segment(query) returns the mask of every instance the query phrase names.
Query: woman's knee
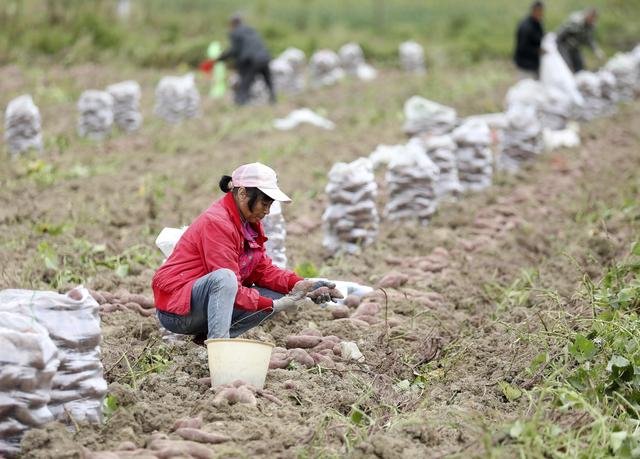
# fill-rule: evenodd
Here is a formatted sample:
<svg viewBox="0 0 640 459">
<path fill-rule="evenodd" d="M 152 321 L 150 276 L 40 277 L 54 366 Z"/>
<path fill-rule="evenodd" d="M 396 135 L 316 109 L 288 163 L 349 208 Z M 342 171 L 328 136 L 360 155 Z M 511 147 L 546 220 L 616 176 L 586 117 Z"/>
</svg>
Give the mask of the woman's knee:
<svg viewBox="0 0 640 459">
<path fill-rule="evenodd" d="M 234 272 L 230 270 L 225 268 L 221 268 L 207 275 L 209 282 L 212 288 L 219 289 L 223 289 L 231 292 L 236 293 L 238 288 L 238 281 L 236 276 Z"/>
</svg>

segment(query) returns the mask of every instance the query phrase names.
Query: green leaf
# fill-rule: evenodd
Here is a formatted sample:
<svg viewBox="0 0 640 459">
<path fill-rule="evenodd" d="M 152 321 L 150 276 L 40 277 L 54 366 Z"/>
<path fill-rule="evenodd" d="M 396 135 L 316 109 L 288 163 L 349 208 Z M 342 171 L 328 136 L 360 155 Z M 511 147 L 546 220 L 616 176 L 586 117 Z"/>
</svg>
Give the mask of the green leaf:
<svg viewBox="0 0 640 459">
<path fill-rule="evenodd" d="M 583 335 L 577 334 L 575 340 L 573 344 L 569 346 L 569 351 L 576 360 L 581 363 L 585 361 L 589 360 L 595 356 L 597 352 L 597 349 L 594 343 Z"/>
<path fill-rule="evenodd" d="M 114 270 L 116 275 L 119 277 L 123 278 L 127 276 L 129 272 L 129 265 L 127 264 L 118 264 Z"/>
<path fill-rule="evenodd" d="M 515 439 L 519 438 L 522 433 L 524 429 L 524 424 L 519 420 L 512 425 L 512 426 L 509 432 L 510 437 Z"/>
<path fill-rule="evenodd" d="M 102 410 L 105 417 L 110 417 L 119 407 L 119 403 L 117 399 L 113 394 L 109 394 L 104 398 Z"/>
<path fill-rule="evenodd" d="M 640 241 L 638 241 L 633 245 L 631 253 L 636 256 L 640 256 Z"/>
<path fill-rule="evenodd" d="M 365 416 L 365 414 L 359 409 L 353 406 L 352 410 L 351 417 L 350 415 L 351 420 L 354 424 L 359 425 L 361 424 Z"/>
<path fill-rule="evenodd" d="M 549 355 L 545 352 L 542 353 L 537 355 L 532 361 L 530 365 L 530 372 L 533 373 L 539 369 L 547 360 Z"/>
<path fill-rule="evenodd" d="M 42 241 L 44 242 L 39 243 L 37 249 L 44 262 L 46 268 L 50 270 L 57 271 L 59 268 L 58 256 L 53 247 L 51 247 L 46 241 Z"/>
<path fill-rule="evenodd" d="M 506 397 L 508 401 L 512 402 L 518 399 L 522 396 L 522 391 L 516 386 L 509 383 L 505 381 L 500 381 L 499 384 L 505 397 Z"/>
<path fill-rule="evenodd" d="M 612 449 L 614 453 L 618 451 L 621 447 L 628 434 L 627 433 L 626 431 L 620 431 L 618 432 L 612 432 L 610 436 L 611 446 Z"/>
</svg>

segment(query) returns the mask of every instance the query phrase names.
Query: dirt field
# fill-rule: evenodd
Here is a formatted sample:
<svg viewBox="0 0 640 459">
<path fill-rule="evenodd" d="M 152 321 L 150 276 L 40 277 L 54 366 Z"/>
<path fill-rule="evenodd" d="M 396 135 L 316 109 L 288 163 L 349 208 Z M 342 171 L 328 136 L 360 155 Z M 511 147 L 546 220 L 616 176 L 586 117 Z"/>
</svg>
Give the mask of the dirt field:
<svg viewBox="0 0 640 459">
<path fill-rule="evenodd" d="M 165 342 L 160 338 L 155 318 L 120 311 L 102 316 L 104 365 L 115 410 L 102 427 L 82 425 L 72 434 L 62 424 L 31 431 L 23 440 L 24 458 L 80 458 L 83 446 L 92 451 L 117 450 L 126 441 L 142 449 L 158 432 L 177 438 L 170 430 L 178 418 L 201 417 L 204 430 L 226 434 L 232 439 L 210 447 L 212 457 L 351 457 L 515 456 L 517 447 L 506 433 L 515 419 L 531 416 L 530 397 L 507 397 L 504 383 L 520 388 L 525 394 L 540 382 L 530 363 L 556 328 L 573 326 L 588 311 L 579 296 L 583 276 L 600 276 L 603 267 L 622 255 L 639 233 L 640 209 L 633 203 L 640 188 L 640 104 L 623 107 L 611 118 L 583 125 L 581 148 L 550 153 L 513 176 L 496 176 L 495 186 L 484 192 L 441 207 L 430 227 L 384 222 L 376 244 L 360 255 L 327 259 L 320 246 L 326 173 L 334 162 L 368 155 L 377 144 L 402 141 L 401 102 L 416 92 L 455 106 L 464 115 L 498 110 L 511 74 L 503 68 L 492 73 L 489 67 L 457 75 L 455 82 L 444 73 L 426 83 L 388 72 L 372 84 L 348 83 L 285 101 L 276 107 L 240 110 L 206 101 L 203 117 L 171 128 L 151 116 L 153 86 L 158 76 L 150 71 L 133 74 L 144 87 L 145 126 L 137 135 L 117 135 L 102 145 L 79 139 L 74 135 L 75 101 L 81 89 L 128 78 L 127 71 L 94 67 L 52 70 L 47 75 L 25 74 L 13 68 L 0 69 L 2 105 L 26 84 L 37 88 L 47 136 L 47 152 L 40 158 L 7 162 L 0 172 L 0 288 L 58 288 L 62 291 L 82 280 L 93 289 L 115 291 L 119 289 L 150 295 L 150 277 L 161 260 L 152 243 L 161 227 L 187 224 L 218 195 L 216 182 L 239 164 L 258 159 L 276 168 L 283 188 L 296 201 L 285 210 L 289 233 L 286 247 L 293 266 L 309 260 L 324 276 L 375 285 L 390 270 L 408 275 L 407 284 L 386 290 L 376 300 L 383 305 L 378 324 L 357 327 L 336 320 L 323 308 L 277 318 L 256 333 L 282 347 L 285 337 L 308 327 L 358 343 L 366 362 L 336 368 L 270 370 L 265 387 L 281 404 L 259 396 L 257 406 L 213 406 L 214 393 L 198 379 L 208 376 L 205 350 L 190 341 Z M 279 133 L 268 126 L 274 115 L 284 115 L 297 105 L 321 110 L 339 126 L 335 133 L 308 128 Z M 576 423 L 572 413 L 559 414 L 560 422 Z M 485 69 L 487 77 L 481 83 L 472 84 Z M 46 259 L 55 259 L 58 270 L 46 265 Z"/>
</svg>

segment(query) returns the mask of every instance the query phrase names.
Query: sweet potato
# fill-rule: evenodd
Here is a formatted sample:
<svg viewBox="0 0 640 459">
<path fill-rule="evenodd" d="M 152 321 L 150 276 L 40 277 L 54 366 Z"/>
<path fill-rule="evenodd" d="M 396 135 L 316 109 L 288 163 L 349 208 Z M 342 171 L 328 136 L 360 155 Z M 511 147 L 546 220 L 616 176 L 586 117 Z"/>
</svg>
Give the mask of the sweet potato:
<svg viewBox="0 0 640 459">
<path fill-rule="evenodd" d="M 145 309 L 140 305 L 137 303 L 131 302 L 127 302 L 124 306 L 128 309 L 137 313 L 143 316 L 148 317 L 154 314 L 156 310 L 152 309 Z"/>
<path fill-rule="evenodd" d="M 359 305 L 352 316 L 352 317 L 369 316 L 374 316 L 380 312 L 380 306 L 378 303 L 370 302 L 366 302 Z"/>
<path fill-rule="evenodd" d="M 156 456 L 160 459 L 169 459 L 173 457 L 182 457 L 186 454 L 190 455 L 196 459 L 212 459 L 214 455 L 213 451 L 209 449 L 205 446 L 195 442 L 179 440 L 165 440 L 158 439 L 150 441 L 149 448 L 155 452 Z"/>
<path fill-rule="evenodd" d="M 314 352 L 310 354 L 310 355 L 313 359 L 316 365 L 320 365 L 326 368 L 333 368 L 335 365 L 333 359 L 326 355 L 321 354 L 316 352 Z"/>
<path fill-rule="evenodd" d="M 341 356 L 342 354 L 342 348 L 339 343 L 337 344 L 335 344 L 332 351 L 333 351 L 333 354 L 337 356 Z"/>
<path fill-rule="evenodd" d="M 286 380 L 284 383 L 284 388 L 287 389 L 291 390 L 292 389 L 296 389 L 296 385 L 295 381 L 291 380 Z"/>
<path fill-rule="evenodd" d="M 282 405 L 284 403 L 280 400 L 274 395 L 270 393 L 263 390 L 258 390 L 257 393 L 260 396 L 278 405 Z"/>
<path fill-rule="evenodd" d="M 202 419 L 198 417 L 196 418 L 183 418 L 176 420 L 171 430 L 171 431 L 175 431 L 182 428 L 190 428 L 199 429 L 202 425 Z"/>
<path fill-rule="evenodd" d="M 232 439 L 227 435 L 215 432 L 208 432 L 201 430 L 197 428 L 183 427 L 176 430 L 175 433 L 184 439 L 194 441 L 200 443 L 204 443 L 217 444 L 229 441 Z"/>
<path fill-rule="evenodd" d="M 82 293 L 76 288 L 75 288 L 67 292 L 67 296 L 72 299 L 76 301 L 78 301 L 82 300 Z"/>
<path fill-rule="evenodd" d="M 350 308 L 344 305 L 336 305 L 338 306 L 333 307 L 331 311 L 331 316 L 335 319 L 345 318 L 349 316 L 350 312 Z"/>
<path fill-rule="evenodd" d="M 322 333 L 319 330 L 311 328 L 306 328 L 301 331 L 299 335 L 306 336 L 322 337 Z"/>
<path fill-rule="evenodd" d="M 196 380 L 196 381 L 199 385 L 206 386 L 211 386 L 211 377 L 204 377 Z"/>
<path fill-rule="evenodd" d="M 138 447 L 133 442 L 129 441 L 123 441 L 117 446 L 116 450 L 121 451 L 132 451 L 138 449 Z"/>
<path fill-rule="evenodd" d="M 89 290 L 90 295 L 95 299 L 98 304 L 102 304 L 106 303 L 106 299 L 104 297 L 100 292 L 92 290 Z"/>
<path fill-rule="evenodd" d="M 294 361 L 298 363 L 307 368 L 314 367 L 315 363 L 313 359 L 304 349 L 295 348 L 289 350 L 289 357 Z"/>
<path fill-rule="evenodd" d="M 291 335 L 286 338 L 285 344 L 288 349 L 297 348 L 312 348 L 320 343 L 322 339 L 320 336 Z"/>
<path fill-rule="evenodd" d="M 121 459 L 117 453 L 109 451 L 95 452 L 91 451 L 86 448 L 82 448 L 82 458 L 85 459 Z"/>
<path fill-rule="evenodd" d="M 247 385 L 247 382 L 246 382 L 242 380 L 236 380 L 232 382 L 231 385 L 232 386 L 236 388 L 238 388 L 242 386 Z"/>
<path fill-rule="evenodd" d="M 283 369 L 287 368 L 292 359 L 288 357 L 284 356 L 284 358 L 275 358 L 273 355 L 269 363 L 269 369 Z"/>
<path fill-rule="evenodd" d="M 288 350 L 282 347 L 274 347 L 272 350 L 272 355 L 281 353 L 282 354 L 286 354 Z"/>
<path fill-rule="evenodd" d="M 370 325 L 374 325 L 380 322 L 380 320 L 378 317 L 371 315 L 361 315 L 359 316 L 355 316 L 350 320 L 357 320 L 365 322 Z"/>
<path fill-rule="evenodd" d="M 106 303 L 111 303 L 115 301 L 114 295 L 109 292 L 103 291 L 101 291 L 96 293 L 99 293 L 103 297 Z"/>
<path fill-rule="evenodd" d="M 150 298 L 140 294 L 129 294 L 129 301 L 140 304 L 140 306 L 146 309 L 151 309 L 155 308 L 155 304 L 152 298 Z"/>
<path fill-rule="evenodd" d="M 408 276 L 402 273 L 395 271 L 388 272 L 379 282 L 378 286 L 382 288 L 397 288 L 407 283 L 408 279 Z"/>
<path fill-rule="evenodd" d="M 355 308 L 360 305 L 360 304 L 362 300 L 360 296 L 354 295 L 353 294 L 347 296 L 344 301 L 344 305 L 345 305 L 350 308 Z"/>
<path fill-rule="evenodd" d="M 357 328 L 367 328 L 371 325 L 369 323 L 358 318 L 352 318 L 354 317 L 347 319 L 344 320 L 348 320 L 351 324 Z"/>
<path fill-rule="evenodd" d="M 328 349 L 333 349 L 333 347 L 336 343 L 334 341 L 330 340 L 325 340 L 323 339 L 318 345 L 312 348 L 313 351 L 317 352 Z"/>
<path fill-rule="evenodd" d="M 253 406 L 257 406 L 257 401 L 253 392 L 249 388 L 245 386 L 240 386 L 242 387 L 237 388 L 237 403 L 246 404 Z"/>
<path fill-rule="evenodd" d="M 238 397 L 237 388 L 230 388 L 226 387 L 228 388 L 224 388 L 217 393 L 211 403 L 215 406 L 221 406 L 227 404 L 232 404 L 236 403 Z"/>
</svg>

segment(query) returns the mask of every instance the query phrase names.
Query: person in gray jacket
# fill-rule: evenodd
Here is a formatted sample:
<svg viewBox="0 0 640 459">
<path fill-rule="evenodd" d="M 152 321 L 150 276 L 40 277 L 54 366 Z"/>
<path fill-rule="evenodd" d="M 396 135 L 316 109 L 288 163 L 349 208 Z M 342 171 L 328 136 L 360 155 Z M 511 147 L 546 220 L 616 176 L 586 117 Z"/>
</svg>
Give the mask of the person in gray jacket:
<svg viewBox="0 0 640 459">
<path fill-rule="evenodd" d="M 248 103 L 250 98 L 250 89 L 257 75 L 262 76 L 268 89 L 271 103 L 275 103 L 276 98 L 269 65 L 271 57 L 258 33 L 252 28 L 244 24 L 240 16 L 236 15 L 231 18 L 230 25 L 231 30 L 229 35 L 230 47 L 221 54 L 218 60 L 224 61 L 230 58 L 234 60 L 236 68 L 240 78 L 240 82 L 235 88 L 235 102 L 239 105 L 244 105 Z"/>
<path fill-rule="evenodd" d="M 603 54 L 601 50 L 597 45 L 594 36 L 594 29 L 598 14 L 596 9 L 591 8 L 584 11 L 579 11 L 571 14 L 569 18 L 557 31 L 557 40 L 558 50 L 571 70 L 575 73 L 584 69 L 584 62 L 580 48 L 585 45 L 590 47 L 598 59 L 603 59 Z"/>
</svg>

